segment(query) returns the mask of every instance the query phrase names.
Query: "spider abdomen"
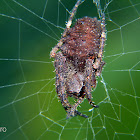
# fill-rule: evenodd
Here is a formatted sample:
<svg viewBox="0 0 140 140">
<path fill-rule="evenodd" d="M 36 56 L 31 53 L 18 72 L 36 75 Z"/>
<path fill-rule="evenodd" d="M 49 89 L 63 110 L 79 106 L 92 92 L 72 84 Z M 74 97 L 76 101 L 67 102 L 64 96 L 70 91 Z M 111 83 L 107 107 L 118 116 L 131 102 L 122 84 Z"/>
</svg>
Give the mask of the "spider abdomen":
<svg viewBox="0 0 140 140">
<path fill-rule="evenodd" d="M 98 18 L 83 17 L 85 18 L 78 19 L 75 25 L 67 31 L 66 35 L 63 40 L 63 44 L 60 49 L 65 57 L 66 55 L 66 57 L 74 62 L 74 64 L 78 63 L 79 67 L 80 67 L 85 60 L 89 57 L 95 58 L 96 57 L 97 57 L 99 51 L 100 41 L 101 32 L 102 32 L 101 26 L 101 22 L 96 19 Z"/>
</svg>

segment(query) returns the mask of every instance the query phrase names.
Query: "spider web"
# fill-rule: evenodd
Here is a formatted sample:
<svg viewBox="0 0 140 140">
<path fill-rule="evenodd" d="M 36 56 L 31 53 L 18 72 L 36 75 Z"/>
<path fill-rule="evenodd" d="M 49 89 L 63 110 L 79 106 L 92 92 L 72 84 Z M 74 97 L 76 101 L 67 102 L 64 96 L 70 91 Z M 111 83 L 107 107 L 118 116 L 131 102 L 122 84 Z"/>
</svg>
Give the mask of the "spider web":
<svg viewBox="0 0 140 140">
<path fill-rule="evenodd" d="M 76 18 L 80 18 L 84 16 L 88 16 L 92 17 L 101 15 L 102 11 L 106 13 L 106 18 L 107 40 L 104 55 L 105 66 L 101 76 L 96 80 L 98 81 L 96 89 L 92 92 L 93 100 L 101 107 L 88 111 L 91 107 L 86 100 L 80 105 L 82 106 L 77 109 L 81 112 L 88 115 L 88 120 L 79 116 L 71 118 L 67 120 L 65 111 L 58 100 L 55 90 L 55 76 L 53 63 L 49 56 L 51 49 L 58 42 L 65 27 L 65 24 L 68 19 L 71 10 L 76 2 L 76 0 L 29 0 L 22 1 L 18 0 L 2 0 L 0 3 L 0 28 L 1 32 L 0 37 L 1 44 L 0 49 L 0 127 L 6 127 L 7 131 L 5 132 L 0 132 L 0 140 L 25 139 L 60 139 L 67 140 L 72 139 L 79 140 L 83 139 L 88 140 L 94 139 L 98 140 L 105 139 L 105 140 L 112 139 L 118 140 L 125 139 L 136 140 L 140 139 L 140 88 L 139 84 L 140 74 L 140 51 L 139 47 L 140 41 L 139 37 L 140 25 L 140 0 L 102 0 L 101 3 L 97 0 L 86 0 L 79 6 L 73 24 Z"/>
</svg>

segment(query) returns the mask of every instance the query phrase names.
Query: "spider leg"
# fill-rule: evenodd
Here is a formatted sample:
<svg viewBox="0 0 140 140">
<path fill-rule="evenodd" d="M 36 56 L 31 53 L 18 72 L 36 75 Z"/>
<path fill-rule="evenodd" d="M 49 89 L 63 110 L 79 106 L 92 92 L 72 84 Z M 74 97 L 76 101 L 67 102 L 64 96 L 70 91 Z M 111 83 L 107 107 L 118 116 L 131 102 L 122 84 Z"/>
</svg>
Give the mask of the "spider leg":
<svg viewBox="0 0 140 140">
<path fill-rule="evenodd" d="M 73 98 L 78 99 L 77 93 L 67 93 L 69 97 L 75 97 Z"/>
<path fill-rule="evenodd" d="M 57 44 L 52 50 L 50 53 L 50 57 L 53 57 L 54 58 L 56 54 L 56 53 L 63 44 L 64 36 L 65 38 L 66 34 L 70 27 L 72 23 L 72 21 L 77 9 L 81 2 L 81 0 L 77 0 L 76 4 L 75 4 L 74 8 L 73 8 L 67 23 L 66 26 L 66 27 L 59 42 Z"/>
<path fill-rule="evenodd" d="M 99 106 L 97 105 L 96 105 L 92 102 L 91 98 L 92 100 L 91 90 L 93 85 L 93 87 L 96 87 L 96 84 L 95 71 L 93 68 L 93 60 L 91 59 L 87 59 L 86 62 L 86 71 L 84 72 L 86 72 L 85 87 L 86 97 L 88 100 L 90 104 L 91 105 L 96 108 Z"/>
<path fill-rule="evenodd" d="M 67 115 L 67 119 L 71 117 L 71 116 L 74 117 L 72 116 L 77 116 L 78 115 L 83 117 L 88 118 L 88 116 L 84 114 L 80 113 L 82 112 L 77 111 L 77 108 L 79 105 L 80 104 L 83 102 L 84 98 L 85 97 L 79 97 L 78 100 L 72 107 L 69 111 Z"/>
<path fill-rule="evenodd" d="M 77 101 L 71 108 L 68 114 L 67 113 L 67 118 L 71 117 L 72 116 L 77 116 L 78 115 L 83 117 L 88 118 L 88 116 L 84 114 L 80 113 L 82 112 L 77 111 L 77 107 L 80 106 L 78 105 L 82 103 L 86 94 L 85 93 L 84 86 L 83 86 L 80 92 L 81 93 L 68 93 L 68 96 L 73 97 L 76 99 L 77 99 Z"/>
<path fill-rule="evenodd" d="M 62 45 L 63 43 L 61 39 L 57 44 L 52 50 L 50 53 L 50 57 L 55 58 L 56 54 L 56 53 Z"/>
<path fill-rule="evenodd" d="M 96 75 L 96 76 L 100 76 L 100 75 L 102 71 L 102 69 L 105 64 L 105 63 L 106 62 L 102 61 L 99 66 L 96 72 L 95 71 Z M 94 67 L 93 66 L 93 68 L 94 68 Z"/>
<path fill-rule="evenodd" d="M 105 23 L 105 14 L 103 13 L 101 24 L 102 31 L 100 39 L 100 49 L 98 54 L 98 58 L 103 58 L 102 57 L 103 51 L 105 45 L 106 37 Z M 101 60 L 102 60 L 103 59 L 101 59 Z"/>
<path fill-rule="evenodd" d="M 75 114 L 85 118 L 88 118 L 88 116 L 84 114 L 80 113 L 82 112 L 76 111 L 75 110 Z"/>
<path fill-rule="evenodd" d="M 63 53 L 59 52 L 55 55 L 55 60 L 54 64 L 56 73 L 56 89 L 57 93 L 62 105 L 67 112 L 68 108 L 71 108 L 71 106 L 68 101 L 66 92 L 65 91 L 65 79 L 67 68 L 67 64 L 65 63 L 66 59 L 62 54 Z"/>
<path fill-rule="evenodd" d="M 77 0 L 77 1 L 73 9 L 72 10 L 71 14 L 66 25 L 66 28 L 69 29 L 72 23 L 73 18 L 77 10 L 77 9 L 79 6 L 81 2 L 81 0 Z"/>
<path fill-rule="evenodd" d="M 99 51 L 98 56 L 95 61 L 93 65 L 93 68 L 98 71 L 96 71 L 96 76 L 100 76 L 100 74 L 105 63 L 106 62 L 102 61 L 102 57 L 103 51 L 105 45 L 106 37 L 105 22 L 105 16 L 103 12 L 103 14 L 101 24 L 102 31 L 100 39 L 100 47 Z"/>
<path fill-rule="evenodd" d="M 74 106 L 75 110 L 75 116 L 79 115 L 80 116 L 85 117 L 83 118 L 88 118 L 88 116 L 84 114 L 83 114 L 80 112 L 76 110 L 78 106 L 78 105 L 82 103 L 86 94 L 85 95 L 84 87 L 83 87 L 80 92 L 80 97 L 78 99 L 77 104 L 76 102 Z"/>
<path fill-rule="evenodd" d="M 83 117 L 88 118 L 88 116 L 84 114 L 80 113 L 82 112 L 77 111 L 77 108 L 79 105 L 80 104 L 83 102 L 84 98 L 85 97 L 80 97 L 77 102 L 76 102 L 72 108 L 74 108 L 75 111 L 74 112 L 76 117 L 78 115 Z"/>
</svg>

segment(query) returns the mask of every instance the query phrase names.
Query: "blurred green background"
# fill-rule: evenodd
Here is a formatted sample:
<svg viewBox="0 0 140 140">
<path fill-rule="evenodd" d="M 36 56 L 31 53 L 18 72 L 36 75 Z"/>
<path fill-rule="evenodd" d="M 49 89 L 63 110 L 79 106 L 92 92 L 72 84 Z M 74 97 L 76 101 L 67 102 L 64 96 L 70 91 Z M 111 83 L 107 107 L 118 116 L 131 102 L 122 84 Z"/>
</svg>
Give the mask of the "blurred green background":
<svg viewBox="0 0 140 140">
<path fill-rule="evenodd" d="M 99 140 L 125 140 L 140 140 L 140 55 L 140 0 L 101 0 L 101 5 L 102 9 L 108 5 L 108 6 L 105 12 L 106 16 L 106 20 L 107 38 L 104 55 L 104 60 L 106 64 L 102 73 L 102 76 L 98 78 L 97 88 L 92 93 L 94 102 L 101 106 L 91 112 L 87 111 L 91 108 L 86 99 L 77 110 L 88 115 L 88 119 L 82 118 L 78 116 L 67 120 L 65 111 L 58 100 L 55 90 L 55 76 L 52 58 L 51 60 L 49 54 L 51 50 L 59 40 L 69 16 L 69 12 L 73 7 L 77 0 L 22 0 L 1 0 L 0 5 L 0 127 L 6 127 L 7 131 L 5 132 L 0 132 L 0 139 L 13 140 L 27 140 L 25 139 L 34 140 L 39 139 L 43 140 L 50 139 L 54 140 L 58 139 L 65 140 L 90 140 L 94 139 Z M 98 15 L 96 7 L 92 0 L 85 0 L 79 7 L 73 22 L 74 23 L 75 19 L 83 17 L 83 16 L 98 17 Z"/>
</svg>

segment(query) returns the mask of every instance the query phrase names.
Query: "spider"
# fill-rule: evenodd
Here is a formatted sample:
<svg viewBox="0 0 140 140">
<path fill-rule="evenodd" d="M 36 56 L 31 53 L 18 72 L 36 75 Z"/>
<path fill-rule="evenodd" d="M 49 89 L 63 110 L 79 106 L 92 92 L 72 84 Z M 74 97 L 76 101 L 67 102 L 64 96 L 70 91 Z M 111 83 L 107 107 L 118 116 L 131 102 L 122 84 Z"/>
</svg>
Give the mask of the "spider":
<svg viewBox="0 0 140 140">
<path fill-rule="evenodd" d="M 56 76 L 56 89 L 57 93 L 62 105 L 66 111 L 67 113 L 67 118 L 68 118 L 79 115 L 83 117 L 88 118 L 88 116 L 78 111 L 77 108 L 83 101 L 85 97 L 86 97 L 89 102 L 89 104 L 93 107 L 97 108 L 99 106 L 94 104 L 92 100 L 91 90 L 96 87 L 96 76 L 100 76 L 103 67 L 105 63 L 102 59 L 103 50 L 105 45 L 106 36 L 105 29 L 105 17 L 103 13 L 101 21 L 96 18 L 84 17 L 80 19 L 78 19 L 75 25 L 71 28 L 70 27 L 72 23 L 72 20 L 75 14 L 77 9 L 81 2 L 81 0 L 77 0 L 77 1 L 73 9 L 66 25 L 66 27 L 59 42 L 57 44 L 52 50 L 50 54 L 51 57 L 55 58 L 54 64 L 55 68 Z M 68 97 L 72 97 L 76 99 L 78 101 L 72 105 L 69 102 Z"/>
</svg>

